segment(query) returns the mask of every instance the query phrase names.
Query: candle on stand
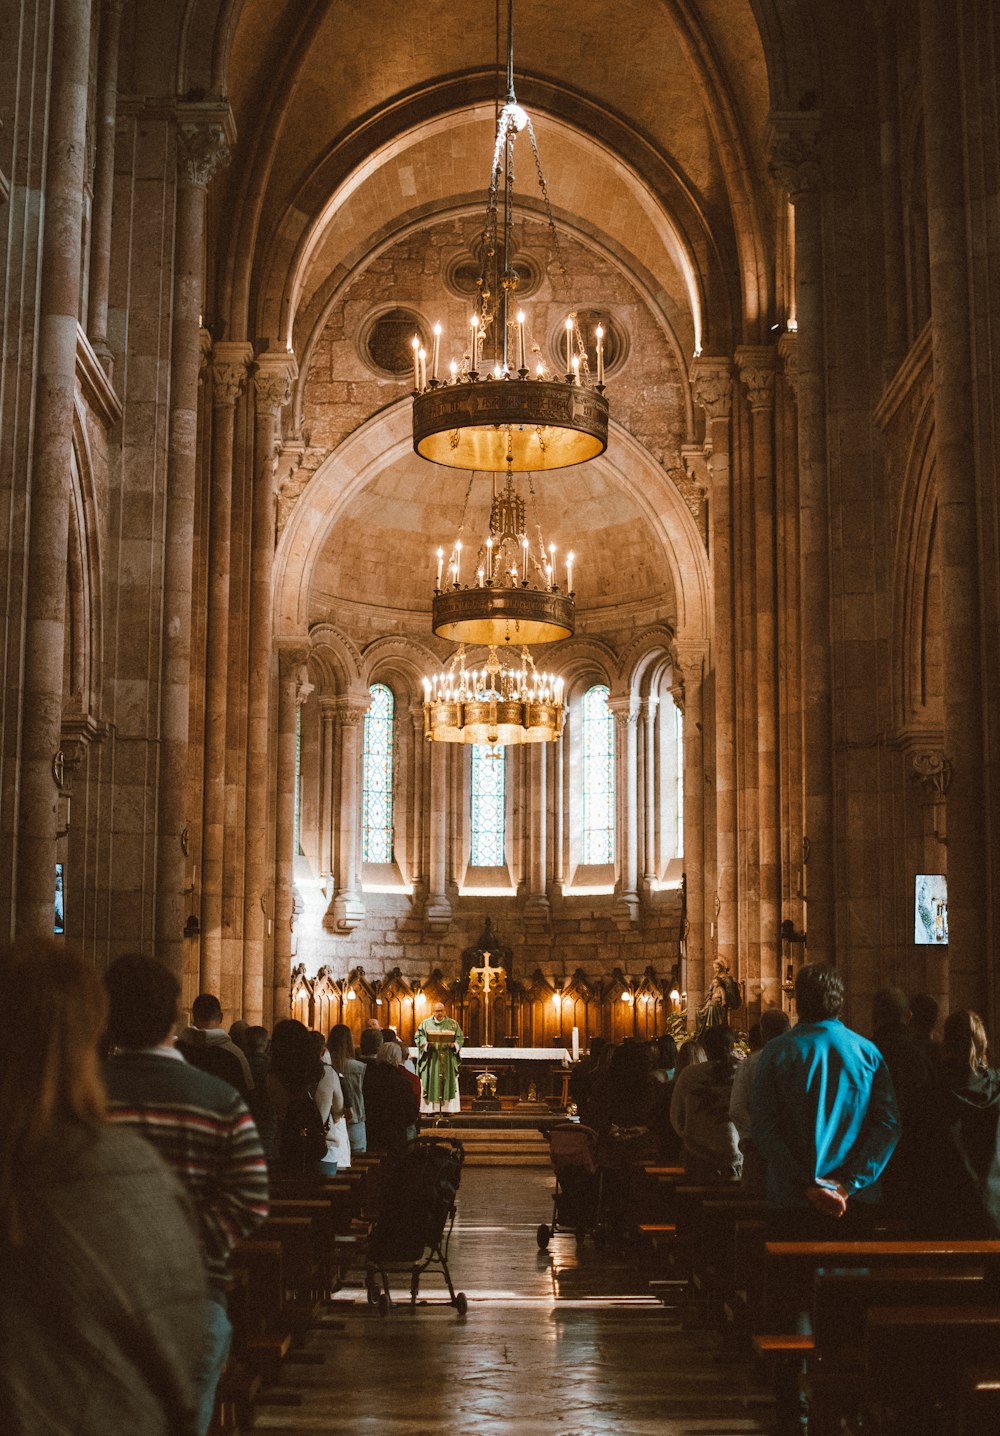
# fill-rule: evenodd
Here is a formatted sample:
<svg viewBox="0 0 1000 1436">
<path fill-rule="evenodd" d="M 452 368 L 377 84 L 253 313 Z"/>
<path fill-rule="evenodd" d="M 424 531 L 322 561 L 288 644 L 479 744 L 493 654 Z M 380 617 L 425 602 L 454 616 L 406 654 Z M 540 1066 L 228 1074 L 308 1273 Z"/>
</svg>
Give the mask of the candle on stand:
<svg viewBox="0 0 1000 1436">
<path fill-rule="evenodd" d="M 487 540 L 487 563 L 486 567 L 487 581 L 492 581 L 493 573 L 493 539 L 491 535 Z"/>
<path fill-rule="evenodd" d="M 536 379 L 541 380 L 544 376 L 544 366 L 541 361 L 536 363 Z"/>
<path fill-rule="evenodd" d="M 471 370 L 475 371 L 478 367 L 478 339 L 479 319 L 478 314 L 474 313 L 471 318 Z"/>
<path fill-rule="evenodd" d="M 549 568 L 552 575 L 552 581 L 554 584 L 555 570 L 555 561 L 556 547 L 554 543 L 550 543 L 549 548 Z"/>
<path fill-rule="evenodd" d="M 572 382 L 578 386 L 580 382 L 580 362 L 578 354 L 574 354 L 571 361 L 572 375 Z"/>
<path fill-rule="evenodd" d="M 522 538 L 523 568 L 523 581 L 526 585 L 528 581 L 528 564 L 529 542 L 526 536 Z"/>
<path fill-rule="evenodd" d="M 411 345 L 413 352 L 414 376 L 414 389 L 420 390 L 419 358 L 420 340 L 418 335 L 414 335 L 411 341 Z"/>
<path fill-rule="evenodd" d="M 567 593 L 573 593 L 573 573 L 574 555 L 573 551 L 569 551 L 567 557 Z"/>
<path fill-rule="evenodd" d="M 455 547 L 456 554 L 455 569 L 455 581 L 457 587 L 460 582 L 460 568 L 462 545 L 461 541 L 457 540 Z"/>
<path fill-rule="evenodd" d="M 546 563 L 547 587 L 551 589 L 553 585 L 553 576 L 551 563 Z"/>
<path fill-rule="evenodd" d="M 566 334 L 566 366 L 567 374 L 569 374 L 571 367 L 572 341 L 573 329 L 573 321 L 572 317 L 568 317 L 565 324 Z"/>
<path fill-rule="evenodd" d="M 452 383 L 457 382 L 458 368 L 458 363 L 454 360 L 450 360 L 450 372 Z"/>
<path fill-rule="evenodd" d="M 426 349 L 421 345 L 418 353 L 420 369 L 420 382 L 419 387 L 424 390 L 427 386 L 426 355 Z"/>
<path fill-rule="evenodd" d="M 481 565 L 477 570 L 477 583 L 478 587 L 482 588 L 484 584 L 484 570 Z"/>
<path fill-rule="evenodd" d="M 522 370 L 526 369 L 525 358 L 525 348 L 524 335 L 525 315 L 523 311 L 518 311 L 517 316 L 518 352 L 518 367 Z"/>
<path fill-rule="evenodd" d="M 434 340 L 432 370 L 432 379 L 436 382 L 438 375 L 439 358 L 440 348 L 440 340 L 442 331 L 442 327 L 440 323 L 435 323 L 433 328 Z"/>
<path fill-rule="evenodd" d="M 604 356 L 603 352 L 604 330 L 602 325 L 598 324 L 596 330 L 597 352 L 597 382 L 599 385 L 604 383 Z"/>
<path fill-rule="evenodd" d="M 572 1059 L 575 1064 L 579 1060 L 580 1054 L 579 1031 L 578 1026 L 573 1026 L 571 1034 L 572 1054 Z"/>
<path fill-rule="evenodd" d="M 443 548 L 439 547 L 437 550 L 437 572 L 436 587 L 440 591 L 443 568 Z"/>
</svg>

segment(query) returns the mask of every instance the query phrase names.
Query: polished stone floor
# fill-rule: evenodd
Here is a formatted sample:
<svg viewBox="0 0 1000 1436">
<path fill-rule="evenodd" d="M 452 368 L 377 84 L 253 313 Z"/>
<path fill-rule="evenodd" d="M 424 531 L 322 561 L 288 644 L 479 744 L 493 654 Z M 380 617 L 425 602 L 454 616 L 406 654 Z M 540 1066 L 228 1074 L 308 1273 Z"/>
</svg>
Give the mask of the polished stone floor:
<svg viewBox="0 0 1000 1436">
<path fill-rule="evenodd" d="M 345 1289 L 331 1310 L 328 1326 L 310 1334 L 307 1351 L 323 1365 L 298 1364 L 291 1372 L 302 1405 L 260 1407 L 254 1429 L 276 1433 L 357 1433 L 361 1436 L 511 1436 L 742 1436 L 763 1431 L 766 1409 L 742 1366 L 723 1355 L 713 1334 L 683 1330 L 672 1314 L 648 1296 L 648 1273 L 640 1269 L 634 1251 L 596 1250 L 589 1241 L 579 1254 L 573 1236 L 555 1236 L 547 1253 L 539 1253 L 535 1238 L 537 1224 L 550 1218 L 552 1178 L 547 1170 L 472 1168 L 464 1172 L 449 1261 L 456 1286 L 467 1293 L 470 1308 L 463 1319 L 439 1300 L 447 1295 L 440 1276 L 425 1277 L 427 1304 L 410 1305 L 405 1276 L 393 1310 L 383 1319 L 369 1307 L 360 1284 Z"/>
</svg>

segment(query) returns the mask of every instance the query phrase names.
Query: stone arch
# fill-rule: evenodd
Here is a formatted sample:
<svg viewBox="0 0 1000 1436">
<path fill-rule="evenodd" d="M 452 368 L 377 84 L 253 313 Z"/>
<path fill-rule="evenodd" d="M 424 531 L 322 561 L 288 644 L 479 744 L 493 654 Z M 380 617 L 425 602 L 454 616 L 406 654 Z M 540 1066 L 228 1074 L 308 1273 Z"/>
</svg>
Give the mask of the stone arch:
<svg viewBox="0 0 1000 1436">
<path fill-rule="evenodd" d="M 317 624 L 312 627 L 309 634 L 309 664 L 320 680 L 317 684 L 319 694 L 347 695 L 364 685 L 361 656 L 352 640 L 331 624 Z"/>
</svg>

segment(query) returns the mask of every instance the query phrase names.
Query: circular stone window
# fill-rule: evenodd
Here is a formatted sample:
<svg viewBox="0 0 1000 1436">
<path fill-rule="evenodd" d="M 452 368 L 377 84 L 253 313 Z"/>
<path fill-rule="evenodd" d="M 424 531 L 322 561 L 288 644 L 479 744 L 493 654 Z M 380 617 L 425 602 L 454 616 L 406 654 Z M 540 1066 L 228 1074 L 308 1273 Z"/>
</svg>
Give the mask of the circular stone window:
<svg viewBox="0 0 1000 1436">
<path fill-rule="evenodd" d="M 414 311 L 402 308 L 394 308 L 378 314 L 369 324 L 363 338 L 363 350 L 370 363 L 378 370 L 395 378 L 412 373 L 413 367 L 412 337 L 416 334 L 420 335 L 422 343 L 426 344 L 423 321 Z"/>
<path fill-rule="evenodd" d="M 463 298 L 474 297 L 478 292 L 479 282 L 483 274 L 482 242 L 471 255 L 467 252 L 457 255 L 448 265 L 445 272 L 445 282 L 452 292 Z M 537 263 L 526 254 L 515 254 L 513 267 L 518 277 L 516 294 L 518 302 L 534 293 L 539 287 L 541 275 Z"/>
<path fill-rule="evenodd" d="M 626 336 L 613 317 L 604 312 L 594 309 L 579 309 L 576 314 L 576 321 L 584 340 L 591 374 L 595 379 L 597 370 L 596 345 L 596 329 L 599 324 L 603 326 L 604 331 L 603 352 L 605 377 L 609 376 L 621 367 L 627 355 L 628 344 Z M 561 355 L 564 359 L 564 340 Z"/>
</svg>

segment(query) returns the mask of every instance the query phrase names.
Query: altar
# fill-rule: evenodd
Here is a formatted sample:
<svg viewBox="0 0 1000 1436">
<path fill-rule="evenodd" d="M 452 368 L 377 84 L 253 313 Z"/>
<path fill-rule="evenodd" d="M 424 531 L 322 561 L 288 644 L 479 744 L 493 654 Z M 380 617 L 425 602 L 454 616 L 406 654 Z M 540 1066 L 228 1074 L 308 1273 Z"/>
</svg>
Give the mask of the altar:
<svg viewBox="0 0 1000 1436">
<path fill-rule="evenodd" d="M 499 1097 L 514 1098 L 522 1102 L 529 1101 L 529 1088 L 534 1084 L 538 1100 L 543 1101 L 549 1097 L 560 1098 L 563 1088 L 561 1074 L 558 1083 L 553 1075 L 568 1070 L 572 1063 L 571 1053 L 567 1048 L 477 1047 L 465 1046 L 460 1053 L 459 1086 L 463 1096 L 476 1097 L 476 1075 L 488 1070 L 497 1076 L 497 1093 Z"/>
</svg>

